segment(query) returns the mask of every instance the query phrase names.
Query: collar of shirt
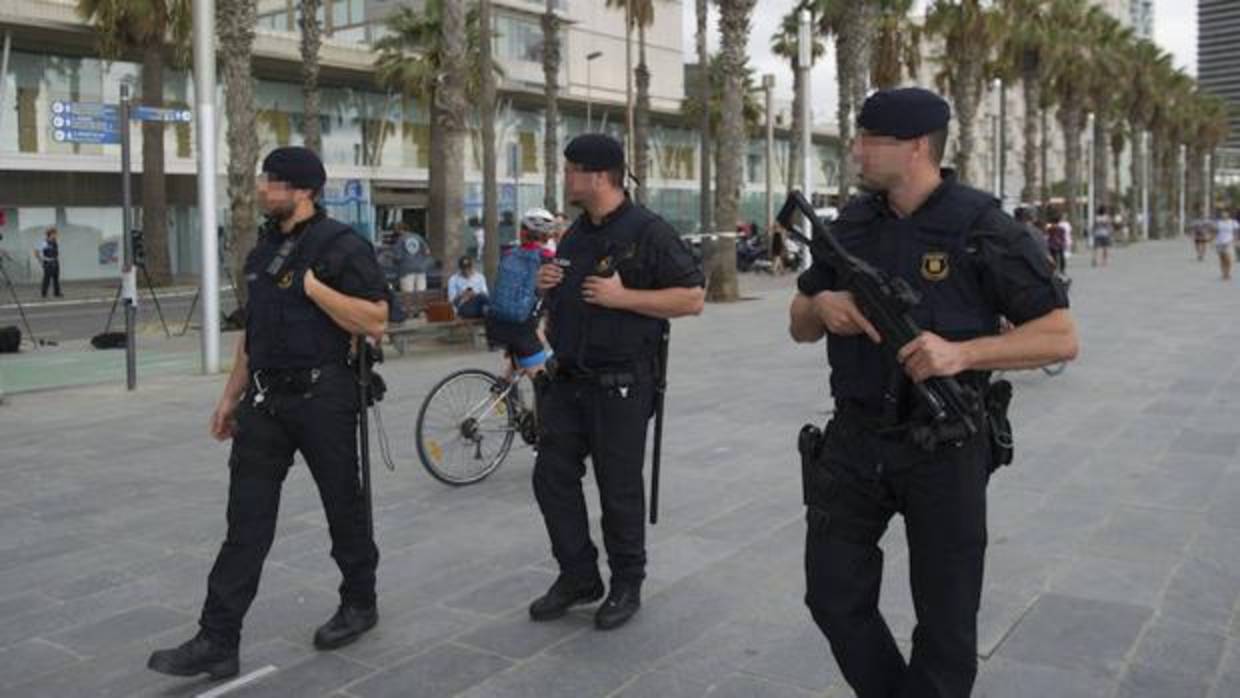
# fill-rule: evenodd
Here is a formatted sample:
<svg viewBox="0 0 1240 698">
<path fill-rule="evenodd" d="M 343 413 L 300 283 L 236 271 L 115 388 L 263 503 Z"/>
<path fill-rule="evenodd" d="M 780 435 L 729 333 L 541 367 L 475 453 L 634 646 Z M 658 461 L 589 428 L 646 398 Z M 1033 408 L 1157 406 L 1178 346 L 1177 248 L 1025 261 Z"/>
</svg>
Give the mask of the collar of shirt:
<svg viewBox="0 0 1240 698">
<path fill-rule="evenodd" d="M 941 182 L 917 209 L 906 217 L 913 218 L 933 209 L 942 199 L 950 188 L 957 184 L 957 176 L 955 170 L 950 168 L 940 168 Z M 877 195 L 879 207 L 883 217 L 890 218 L 899 218 L 898 214 L 892 209 L 888 201 L 886 192 L 882 192 Z"/>
<path fill-rule="evenodd" d="M 289 233 L 285 233 L 281 231 L 278 224 L 272 227 L 273 241 L 279 241 L 286 235 L 293 236 L 297 236 L 304 232 L 307 227 L 320 221 L 326 217 L 326 213 L 323 208 L 316 206 L 314 213 L 311 217 L 297 223 Z"/>
<path fill-rule="evenodd" d="M 588 213 L 582 213 L 579 220 L 579 224 L 582 229 L 588 231 L 597 231 L 605 227 L 628 211 L 633 205 L 631 200 L 627 194 L 626 194 L 622 202 L 614 209 L 603 217 L 599 224 L 595 225 L 590 219 Z"/>
</svg>

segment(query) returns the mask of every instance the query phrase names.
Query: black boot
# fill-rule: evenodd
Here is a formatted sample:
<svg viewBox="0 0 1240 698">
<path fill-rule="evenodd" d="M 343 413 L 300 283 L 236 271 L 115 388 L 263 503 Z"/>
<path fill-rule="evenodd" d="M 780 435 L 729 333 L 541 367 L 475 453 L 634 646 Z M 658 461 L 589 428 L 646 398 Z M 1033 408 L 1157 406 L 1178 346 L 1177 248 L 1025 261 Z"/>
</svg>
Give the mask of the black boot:
<svg viewBox="0 0 1240 698">
<path fill-rule="evenodd" d="M 376 608 L 361 608 L 342 605 L 328 622 L 316 630 L 314 641 L 314 646 L 321 650 L 337 649 L 353 642 L 377 624 L 378 616 Z"/>
<path fill-rule="evenodd" d="M 636 614 L 640 607 L 640 582 L 617 582 L 613 581 L 611 589 L 605 602 L 600 606 L 595 615 L 595 623 L 597 629 L 604 630 L 614 629 L 623 625 Z"/>
<path fill-rule="evenodd" d="M 188 677 L 206 673 L 214 680 L 230 678 L 239 674 L 238 649 L 212 640 L 201 632 L 192 639 L 175 648 L 155 651 L 148 660 L 148 668 L 154 671 L 170 675 Z"/>
<path fill-rule="evenodd" d="M 529 613 L 532 620 L 541 622 L 563 617 L 568 609 L 576 605 L 594 602 L 603 597 L 604 589 L 602 580 L 597 574 L 592 578 L 576 578 L 561 574 L 545 594 L 530 604 Z"/>
</svg>

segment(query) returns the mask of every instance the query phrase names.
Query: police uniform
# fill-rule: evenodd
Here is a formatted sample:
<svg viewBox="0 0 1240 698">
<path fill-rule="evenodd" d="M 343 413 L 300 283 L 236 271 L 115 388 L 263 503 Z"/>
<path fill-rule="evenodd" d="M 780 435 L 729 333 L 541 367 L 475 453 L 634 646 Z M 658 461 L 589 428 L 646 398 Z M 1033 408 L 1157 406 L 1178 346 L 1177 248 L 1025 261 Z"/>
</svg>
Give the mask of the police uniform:
<svg viewBox="0 0 1240 698">
<path fill-rule="evenodd" d="M 601 497 L 603 539 L 612 575 L 612 600 L 624 591 L 635 601 L 645 574 L 645 497 L 642 471 L 648 422 L 654 409 L 659 344 L 666 327 L 666 320 L 585 303 L 581 287 L 587 276 L 617 274 L 630 290 L 704 286 L 701 269 L 674 229 L 655 214 L 627 199 L 596 225 L 586 214 L 579 217 L 561 241 L 555 262 L 565 271 L 561 283 L 547 295 L 548 339 L 554 351 L 552 377 L 539 398 L 541 435 L 533 479 L 534 489 L 563 578 L 581 583 L 582 600 L 596 600 L 602 593 L 595 546 L 590 538 L 587 510 L 581 482 L 585 472 L 585 457 L 590 456 Z M 588 135 L 574 140 L 565 150 L 565 159 L 587 169 L 603 170 L 624 163 L 619 145 L 604 136 Z M 530 615 L 540 621 L 563 614 L 541 612 L 536 601 Z M 600 627 L 609 627 L 605 616 L 595 616 Z"/>
<path fill-rule="evenodd" d="M 320 281 L 346 295 L 373 301 L 387 299 L 384 280 L 371 244 L 317 208 L 314 215 L 285 234 L 273 222 L 265 225 L 244 266 L 248 292 L 245 337 L 250 382 L 235 414 L 227 511 L 227 535 L 208 578 L 208 590 L 201 616 L 199 637 L 176 650 L 157 652 L 150 662 L 151 669 L 176 674 L 209 672 L 216 679 L 230 674 L 223 664 L 191 660 L 199 656 L 222 656 L 230 648 L 234 665 L 243 619 L 257 591 L 262 567 L 275 533 L 282 484 L 297 451 L 301 453 L 319 490 L 332 542 L 331 554 L 342 572 L 340 611 L 315 636 L 315 645 L 324 650 L 351 640 L 376 622 L 375 574 L 378 558 L 359 478 L 357 447 L 359 397 L 356 373 L 348 364 L 352 337 L 303 293 L 304 270 L 311 267 Z M 299 147 L 275 150 L 264 163 L 264 173 L 299 188 L 318 189 L 323 185 L 322 166 L 311 152 Z M 279 257 L 286 258 L 282 270 L 272 264 Z M 196 655 L 191 644 L 202 644 Z"/>
<path fill-rule="evenodd" d="M 956 377 L 978 399 L 977 423 L 987 425 L 976 436 L 927 448 L 910 438 L 916 426 L 930 420 L 912 393 L 910 380 L 891 356 L 864 335 L 843 336 L 826 334 L 835 412 L 807 469 L 806 602 L 850 685 L 860 698 L 928 698 L 969 696 L 976 673 L 976 617 L 980 600 L 986 541 L 986 486 L 997 456 L 980 399 L 987 389 L 988 375 L 970 372 Z M 1066 294 L 1021 226 L 1002 213 L 993 197 L 958 183 L 948 170 L 941 184 L 915 213 L 903 219 L 892 212 L 882 193 L 866 194 L 850 202 L 833 225 L 832 234 L 851 254 L 909 283 L 923 298 L 911 313 L 919 327 L 955 342 L 998 333 L 1000 315 L 1020 324 L 1067 306 Z M 911 585 L 918 619 L 907 665 L 877 607 L 884 561 L 878 543 L 895 512 L 904 516 L 909 550 Z M 909 139 L 947 126 L 946 103 L 925 90 L 889 90 L 874 95 L 858 122 L 870 132 Z M 818 260 L 798 278 L 798 291 L 808 297 L 839 288 L 837 276 L 825 262 Z"/>
</svg>

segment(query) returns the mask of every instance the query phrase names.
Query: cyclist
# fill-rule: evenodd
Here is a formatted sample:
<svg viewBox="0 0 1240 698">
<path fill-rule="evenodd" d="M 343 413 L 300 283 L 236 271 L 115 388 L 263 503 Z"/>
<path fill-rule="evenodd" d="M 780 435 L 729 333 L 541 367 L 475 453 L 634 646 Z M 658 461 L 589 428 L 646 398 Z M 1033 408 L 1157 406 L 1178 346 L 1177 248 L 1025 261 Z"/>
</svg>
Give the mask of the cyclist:
<svg viewBox="0 0 1240 698">
<path fill-rule="evenodd" d="M 542 208 L 534 208 L 525 212 L 520 221 L 520 245 L 505 255 L 500 261 L 495 293 L 487 313 L 486 328 L 488 342 L 494 347 L 502 347 L 510 360 L 507 372 L 511 371 L 512 366 L 533 376 L 540 375 L 551 352 L 545 347 L 538 328 L 541 309 L 535 287 L 539 266 L 550 261 L 554 253 L 545 245 L 555 232 L 556 222 L 554 215 Z"/>
</svg>

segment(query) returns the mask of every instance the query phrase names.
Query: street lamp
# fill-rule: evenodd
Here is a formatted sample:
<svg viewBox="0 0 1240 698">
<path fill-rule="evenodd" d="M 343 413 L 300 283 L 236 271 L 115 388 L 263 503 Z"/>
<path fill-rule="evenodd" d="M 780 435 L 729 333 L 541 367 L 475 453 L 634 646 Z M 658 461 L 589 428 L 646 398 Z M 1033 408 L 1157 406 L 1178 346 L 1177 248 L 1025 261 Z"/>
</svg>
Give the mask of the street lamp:
<svg viewBox="0 0 1240 698">
<path fill-rule="evenodd" d="M 764 92 L 765 104 L 766 134 L 765 157 L 766 219 L 766 229 L 769 237 L 774 220 L 773 181 L 773 170 L 772 166 L 774 137 L 773 114 L 773 89 L 775 85 L 775 75 L 767 73 L 762 77 L 762 88 Z"/>
<path fill-rule="evenodd" d="M 586 82 L 587 92 L 587 119 L 586 132 L 591 131 L 592 125 L 592 94 L 591 65 L 593 61 L 604 54 L 600 51 L 594 51 L 587 54 L 586 58 L 587 78 Z"/>
</svg>

